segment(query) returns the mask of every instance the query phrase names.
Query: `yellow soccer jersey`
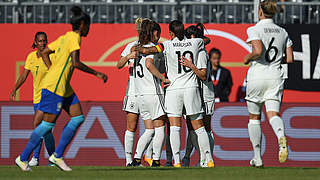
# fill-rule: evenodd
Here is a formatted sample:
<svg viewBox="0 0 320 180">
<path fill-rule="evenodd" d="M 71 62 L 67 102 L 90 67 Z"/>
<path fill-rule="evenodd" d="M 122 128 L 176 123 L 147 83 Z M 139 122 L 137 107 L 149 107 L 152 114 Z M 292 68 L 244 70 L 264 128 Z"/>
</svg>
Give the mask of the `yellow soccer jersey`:
<svg viewBox="0 0 320 180">
<path fill-rule="evenodd" d="M 37 57 L 37 51 L 34 51 L 30 53 L 29 54 L 27 57 L 24 68 L 31 71 L 33 78 L 33 103 L 36 104 L 40 102 L 41 96 L 41 90 L 40 83 L 45 76 L 48 70 L 47 66 L 44 63 L 42 58 L 41 57 Z M 54 61 L 54 56 L 50 55 L 50 56 Z"/>
<path fill-rule="evenodd" d="M 41 87 L 50 91 L 60 96 L 64 97 L 68 97 L 74 93 L 74 92 L 70 84 L 70 81 L 73 73 L 73 69 L 71 58 L 71 52 L 75 51 L 80 49 L 81 38 L 79 34 L 75 32 L 71 31 L 61 36 L 56 40 L 48 45 L 48 48 L 53 51 L 55 51 L 54 56 L 55 54 L 55 60 L 50 67 L 46 76 L 43 80 Z"/>
</svg>

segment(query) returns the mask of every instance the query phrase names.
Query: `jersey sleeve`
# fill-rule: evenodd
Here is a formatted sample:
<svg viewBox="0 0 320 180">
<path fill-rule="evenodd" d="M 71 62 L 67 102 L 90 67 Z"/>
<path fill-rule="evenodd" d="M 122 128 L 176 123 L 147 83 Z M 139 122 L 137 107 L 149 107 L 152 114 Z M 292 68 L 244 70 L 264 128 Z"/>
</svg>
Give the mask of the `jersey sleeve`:
<svg viewBox="0 0 320 180">
<path fill-rule="evenodd" d="M 73 35 L 71 36 L 70 37 L 69 46 L 69 50 L 70 54 L 72 52 L 80 49 L 80 42 L 81 40 L 79 35 Z"/>
<path fill-rule="evenodd" d="M 59 41 L 60 41 L 61 37 L 59 37 L 59 38 L 49 44 L 48 47 L 51 51 L 55 51 L 57 49 Z"/>
<path fill-rule="evenodd" d="M 253 27 L 249 27 L 247 30 L 248 39 L 245 41 L 248 43 L 252 41 L 253 40 L 261 40 L 261 38 L 260 38 L 258 33 L 254 27 L 253 25 Z"/>
<path fill-rule="evenodd" d="M 121 55 L 123 57 L 128 56 L 126 55 L 130 54 L 131 50 L 131 46 L 132 48 L 131 44 L 128 44 L 122 52 Z"/>
<path fill-rule="evenodd" d="M 31 65 L 32 57 L 32 53 L 30 53 L 27 57 L 24 68 L 28 70 L 31 70 Z"/>
<path fill-rule="evenodd" d="M 289 36 L 288 35 L 287 33 L 286 47 L 287 48 L 292 46 L 293 44 L 293 43 Z"/>
<path fill-rule="evenodd" d="M 205 50 L 201 50 L 199 53 L 198 57 L 198 61 L 197 62 L 196 67 L 200 69 L 204 69 L 207 68 L 207 54 Z"/>
</svg>

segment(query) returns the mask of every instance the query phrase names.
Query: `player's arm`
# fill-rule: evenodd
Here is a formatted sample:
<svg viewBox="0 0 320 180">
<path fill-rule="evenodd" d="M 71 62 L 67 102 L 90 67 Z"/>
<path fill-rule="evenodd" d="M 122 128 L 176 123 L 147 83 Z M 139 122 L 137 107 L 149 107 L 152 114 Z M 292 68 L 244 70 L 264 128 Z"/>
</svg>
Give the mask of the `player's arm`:
<svg viewBox="0 0 320 180">
<path fill-rule="evenodd" d="M 252 52 L 244 57 L 244 64 L 249 64 L 250 62 L 255 60 L 261 56 L 262 52 L 262 45 L 261 40 L 253 40 L 249 42 L 252 44 Z"/>
<path fill-rule="evenodd" d="M 136 51 L 134 51 L 132 52 L 126 56 L 121 56 L 119 61 L 117 63 L 117 68 L 119 69 L 123 68 L 130 59 L 134 59 L 138 57 L 138 52 Z"/>
<path fill-rule="evenodd" d="M 134 46 L 132 49 L 132 51 L 136 51 L 143 54 L 154 54 L 163 52 L 164 47 L 162 43 L 159 44 L 155 46 L 150 47 Z"/>
<path fill-rule="evenodd" d="M 80 55 L 80 50 L 76 50 L 71 52 L 71 58 L 73 67 L 78 69 L 82 71 L 87 73 L 92 74 L 101 79 L 105 82 L 104 83 L 106 82 L 108 78 L 106 74 L 99 72 L 98 72 L 91 68 L 86 65 L 80 61 L 79 57 Z"/>
<path fill-rule="evenodd" d="M 24 69 L 24 70 L 20 76 L 19 77 L 15 85 L 13 90 L 11 91 L 10 95 L 10 99 L 11 101 L 15 100 L 16 95 L 16 91 L 23 85 L 28 76 L 30 72 L 30 70 L 26 69 Z"/>
<path fill-rule="evenodd" d="M 210 38 L 207 37 L 203 37 L 204 45 L 206 45 L 210 43 L 211 42 Z"/>
<path fill-rule="evenodd" d="M 288 64 L 293 63 L 294 58 L 293 57 L 293 51 L 291 46 L 286 48 L 285 57 L 284 56 L 281 63 L 284 64 Z"/>
<path fill-rule="evenodd" d="M 204 80 L 202 81 L 206 80 L 206 68 L 202 68 L 198 69 L 192 62 L 192 59 L 187 59 L 186 57 L 182 56 L 179 60 L 181 65 L 188 67 L 202 80 Z"/>
<path fill-rule="evenodd" d="M 52 63 L 51 62 L 49 55 L 52 53 L 54 53 L 54 51 L 50 50 L 47 46 L 45 49 L 40 52 L 40 54 L 44 62 L 48 69 L 49 69 Z"/>
<path fill-rule="evenodd" d="M 153 62 L 153 59 L 151 58 L 147 58 L 146 60 L 146 64 L 145 64 L 148 70 L 155 76 L 160 79 L 163 83 L 167 85 L 170 84 L 170 80 L 166 79 L 159 71 L 155 66 Z"/>
</svg>

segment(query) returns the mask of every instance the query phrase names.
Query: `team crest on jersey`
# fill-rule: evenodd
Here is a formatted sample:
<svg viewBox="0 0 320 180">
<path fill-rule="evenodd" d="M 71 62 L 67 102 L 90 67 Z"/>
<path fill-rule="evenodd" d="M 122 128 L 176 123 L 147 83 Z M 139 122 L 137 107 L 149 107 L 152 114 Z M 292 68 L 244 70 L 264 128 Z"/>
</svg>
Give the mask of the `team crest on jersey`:
<svg viewBox="0 0 320 180">
<path fill-rule="evenodd" d="M 135 105 L 134 102 L 131 102 L 130 105 L 130 109 L 134 109 Z"/>
<path fill-rule="evenodd" d="M 62 106 L 62 102 L 59 102 L 57 105 L 57 110 L 58 112 L 61 111 Z"/>
</svg>

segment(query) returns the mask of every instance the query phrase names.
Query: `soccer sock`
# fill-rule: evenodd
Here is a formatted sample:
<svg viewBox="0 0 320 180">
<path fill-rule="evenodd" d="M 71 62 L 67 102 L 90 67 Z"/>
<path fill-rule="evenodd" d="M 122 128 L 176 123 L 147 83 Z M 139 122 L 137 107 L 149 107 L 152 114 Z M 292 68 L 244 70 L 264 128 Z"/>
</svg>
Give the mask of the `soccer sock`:
<svg viewBox="0 0 320 180">
<path fill-rule="evenodd" d="M 284 124 L 282 119 L 278 116 L 274 116 L 269 120 L 271 121 L 269 121 L 272 127 L 274 132 L 276 135 L 278 139 L 278 143 L 279 142 L 281 137 L 285 136 L 284 133 Z"/>
<path fill-rule="evenodd" d="M 39 160 L 39 155 L 42 147 L 42 143 L 43 139 L 42 137 L 39 143 L 36 147 L 33 152 L 33 157 Z"/>
<path fill-rule="evenodd" d="M 161 154 L 162 149 L 165 135 L 165 126 L 160 126 L 162 127 L 155 128 L 155 134 L 153 140 L 153 160 L 160 160 Z"/>
<path fill-rule="evenodd" d="M 55 123 L 51 123 L 43 121 L 42 121 L 40 125 L 34 129 L 25 148 L 20 157 L 21 161 L 28 161 L 30 155 L 34 149 L 39 143 L 41 141 L 41 137 L 42 137 L 47 133 L 54 127 Z"/>
<path fill-rule="evenodd" d="M 172 152 L 170 140 L 170 128 L 169 124 L 167 124 L 167 128 L 166 143 L 166 161 L 170 163 L 172 163 Z"/>
<path fill-rule="evenodd" d="M 154 129 L 145 129 L 145 131 L 141 137 L 139 139 L 137 145 L 135 154 L 134 158 L 140 159 L 142 158 L 142 154 L 143 154 L 147 146 L 149 145 L 151 140 L 152 140 L 154 133 Z"/>
<path fill-rule="evenodd" d="M 211 130 L 209 131 L 207 131 L 208 136 L 209 140 L 210 146 L 211 155 L 213 156 L 214 144 L 214 136 Z"/>
<path fill-rule="evenodd" d="M 125 149 L 126 161 L 126 165 L 132 162 L 132 156 L 133 152 L 134 140 L 135 132 L 133 132 L 126 130 L 125 135 Z"/>
<path fill-rule="evenodd" d="M 174 160 L 174 164 L 176 164 L 180 163 L 180 130 L 181 128 L 177 126 L 171 126 L 170 129 L 170 142 L 173 155 Z"/>
<path fill-rule="evenodd" d="M 186 148 L 186 152 L 185 153 L 184 158 L 190 159 L 191 154 L 193 149 L 193 146 L 191 138 L 191 134 L 190 130 L 189 130 L 187 138 Z"/>
<path fill-rule="evenodd" d="M 81 116 L 72 117 L 69 122 L 65 127 L 63 130 L 58 146 L 55 152 L 56 154 L 54 155 L 58 158 L 61 158 L 63 155 L 66 148 L 71 141 L 75 134 L 78 128 L 84 120 L 84 116 L 83 115 L 79 115 Z"/>
<path fill-rule="evenodd" d="M 201 151 L 206 154 L 205 155 L 205 156 L 208 161 L 210 160 L 213 161 L 210 151 L 210 147 L 209 140 L 207 133 L 205 130 L 204 126 L 201 127 L 194 131 L 196 132 L 195 133 L 197 134 L 198 138 L 198 142 L 200 149 L 200 153 Z"/>
<path fill-rule="evenodd" d="M 261 129 L 260 120 L 249 120 L 248 127 L 248 129 L 250 140 L 252 144 L 254 152 L 254 158 L 257 159 L 261 159 L 261 140 L 262 134 Z"/>
<path fill-rule="evenodd" d="M 47 151 L 50 157 L 54 152 L 55 150 L 55 141 L 53 136 L 52 131 L 50 131 L 45 135 L 43 136 L 45 137 L 43 137 Z"/>
<path fill-rule="evenodd" d="M 149 146 L 147 147 L 145 155 L 147 159 L 152 159 L 153 149 L 154 137 L 150 142 Z M 154 138 L 156 135 L 156 129 L 155 131 L 155 135 Z"/>
</svg>

